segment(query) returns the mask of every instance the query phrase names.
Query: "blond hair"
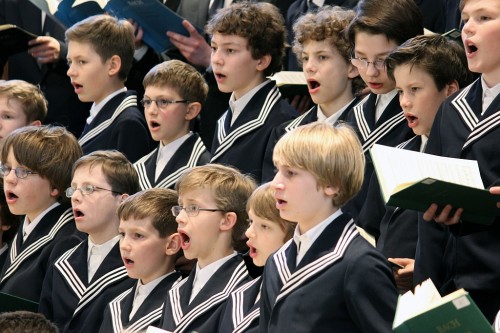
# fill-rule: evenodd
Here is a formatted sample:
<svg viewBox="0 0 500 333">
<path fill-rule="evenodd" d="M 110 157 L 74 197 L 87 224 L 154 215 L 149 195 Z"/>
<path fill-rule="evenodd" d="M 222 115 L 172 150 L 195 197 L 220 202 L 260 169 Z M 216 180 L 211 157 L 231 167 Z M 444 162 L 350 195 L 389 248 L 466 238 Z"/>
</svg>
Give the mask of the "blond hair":
<svg viewBox="0 0 500 333">
<path fill-rule="evenodd" d="M 43 93 L 39 87 L 22 80 L 0 80 L 0 95 L 5 97 L 9 100 L 17 100 L 22 106 L 23 111 L 26 116 L 27 124 L 37 120 L 41 122 L 45 119 L 48 111 L 48 103 Z"/>
<path fill-rule="evenodd" d="M 325 187 L 330 186 L 339 188 L 339 193 L 332 198 L 334 207 L 340 207 L 353 197 L 360 189 L 363 181 L 365 162 L 361 144 L 355 132 L 350 126 L 343 124 L 333 127 L 327 124 L 317 122 L 298 127 L 284 135 L 277 143 L 274 149 L 273 158 L 274 164 L 300 168 L 309 172 L 313 175 L 319 186 Z"/>
</svg>

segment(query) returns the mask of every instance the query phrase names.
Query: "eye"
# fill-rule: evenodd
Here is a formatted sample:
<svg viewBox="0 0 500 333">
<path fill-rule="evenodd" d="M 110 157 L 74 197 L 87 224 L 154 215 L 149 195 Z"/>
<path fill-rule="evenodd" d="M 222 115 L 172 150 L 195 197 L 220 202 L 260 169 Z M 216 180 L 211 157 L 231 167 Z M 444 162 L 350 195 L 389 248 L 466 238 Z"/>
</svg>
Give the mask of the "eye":
<svg viewBox="0 0 500 333">
<path fill-rule="evenodd" d="M 410 90 L 412 94 L 414 94 L 420 90 L 420 87 L 411 87 Z"/>
<path fill-rule="evenodd" d="M 486 16 L 480 16 L 480 21 L 486 21 L 490 20 L 490 17 Z"/>
<path fill-rule="evenodd" d="M 217 48 L 215 46 L 211 46 L 212 53 L 216 52 Z"/>
<path fill-rule="evenodd" d="M 266 224 L 261 224 L 261 229 L 266 230 L 270 229 L 270 227 Z"/>
<path fill-rule="evenodd" d="M 152 100 L 146 99 L 145 98 L 142 102 L 142 103 L 144 106 L 148 106 L 148 107 L 152 104 Z"/>
<path fill-rule="evenodd" d="M 402 96 L 404 94 L 403 90 L 399 89 L 397 89 L 397 92 L 399 96 Z"/>
<path fill-rule="evenodd" d="M 184 207 L 185 211 L 189 214 L 194 213 L 198 211 L 198 206 L 194 205 L 186 205 L 188 206 Z"/>
<path fill-rule="evenodd" d="M 79 60 L 78 63 L 80 65 L 82 65 L 86 63 L 87 62 L 83 60 Z"/>
<path fill-rule="evenodd" d="M 231 54 L 236 52 L 236 50 L 232 49 L 226 49 L 226 53 Z"/>
<path fill-rule="evenodd" d="M 89 184 L 85 185 L 83 185 L 81 186 L 81 190 L 86 194 L 91 194 L 94 190 L 94 186 Z"/>
<path fill-rule="evenodd" d="M 133 235 L 135 239 L 139 239 L 144 238 L 144 235 L 143 235 L 139 233 L 134 233 Z"/>
<path fill-rule="evenodd" d="M 320 55 L 318 58 L 320 59 L 318 60 L 324 60 L 322 61 L 327 60 L 328 60 L 328 56 L 324 55 Z"/>
<path fill-rule="evenodd" d="M 13 119 L 13 118 L 12 116 L 7 114 L 4 114 L 0 117 L 5 120 Z"/>
<path fill-rule="evenodd" d="M 125 233 L 123 232 L 119 232 L 120 239 L 123 239 L 125 237 Z"/>
</svg>

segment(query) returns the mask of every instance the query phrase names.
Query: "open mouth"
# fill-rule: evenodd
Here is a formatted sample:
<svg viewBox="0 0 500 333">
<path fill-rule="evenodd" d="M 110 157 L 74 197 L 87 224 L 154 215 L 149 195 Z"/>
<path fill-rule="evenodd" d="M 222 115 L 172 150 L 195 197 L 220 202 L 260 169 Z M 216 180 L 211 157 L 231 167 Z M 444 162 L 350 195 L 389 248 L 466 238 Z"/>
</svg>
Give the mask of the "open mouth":
<svg viewBox="0 0 500 333">
<path fill-rule="evenodd" d="M 73 212 L 74 217 L 78 218 L 79 217 L 83 217 L 85 215 L 82 211 L 78 209 L 74 209 Z"/>
<path fill-rule="evenodd" d="M 406 114 L 405 117 L 408 122 L 409 123 L 411 124 L 415 122 L 415 121 L 419 118 L 415 116 L 410 114 Z"/>
<path fill-rule="evenodd" d="M 216 73 L 214 74 L 217 79 L 222 79 L 226 77 L 226 75 L 220 73 Z"/>
<path fill-rule="evenodd" d="M 135 263 L 134 262 L 134 261 L 128 258 L 122 258 L 124 263 L 127 265 Z"/>
<path fill-rule="evenodd" d="M 150 127 L 154 129 L 154 128 L 158 128 L 160 125 L 159 123 L 155 121 L 151 121 L 150 123 Z"/>
<path fill-rule="evenodd" d="M 7 199 L 10 200 L 18 199 L 18 196 L 13 193 L 9 191 L 5 193 Z"/>
<path fill-rule="evenodd" d="M 190 239 L 189 235 L 182 231 L 178 230 L 178 232 L 181 238 L 181 246 L 184 250 L 185 249 L 190 246 Z"/>
<path fill-rule="evenodd" d="M 316 89 L 320 87 L 320 83 L 314 80 L 309 80 L 308 83 L 310 89 L 312 90 Z"/>
<path fill-rule="evenodd" d="M 467 41 L 466 43 L 465 41 L 465 46 L 467 53 L 472 54 L 478 51 L 478 50 L 477 46 L 473 43 L 469 41 Z"/>
</svg>

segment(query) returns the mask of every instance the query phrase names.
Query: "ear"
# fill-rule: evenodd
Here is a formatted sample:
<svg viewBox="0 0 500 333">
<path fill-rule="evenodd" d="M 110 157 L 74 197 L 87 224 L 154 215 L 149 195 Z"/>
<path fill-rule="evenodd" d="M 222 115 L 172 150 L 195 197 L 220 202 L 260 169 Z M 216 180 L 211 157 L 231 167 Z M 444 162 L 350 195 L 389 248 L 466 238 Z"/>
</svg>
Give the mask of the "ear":
<svg viewBox="0 0 500 333">
<path fill-rule="evenodd" d="M 175 233 L 168 237 L 165 247 L 165 253 L 170 256 L 177 254 L 180 251 L 181 247 L 181 238 L 179 234 Z"/>
<path fill-rule="evenodd" d="M 226 214 L 225 212 L 224 219 L 221 221 L 220 226 L 220 230 L 223 231 L 228 231 L 232 229 L 235 225 L 237 220 L 237 214 L 234 212 L 227 212 Z"/>
<path fill-rule="evenodd" d="M 4 232 L 10 229 L 12 227 L 9 225 L 2 225 L 4 224 L 0 225 L 1 231 Z"/>
<path fill-rule="evenodd" d="M 59 196 L 59 190 L 56 188 L 52 188 L 50 192 L 51 197 L 56 198 Z"/>
<path fill-rule="evenodd" d="M 195 119 L 201 111 L 202 106 L 201 103 L 197 102 L 191 102 L 193 103 L 189 103 L 187 107 L 187 111 L 185 116 L 185 120 L 190 120 L 188 121 Z"/>
<path fill-rule="evenodd" d="M 323 187 L 325 195 L 331 197 L 335 197 L 339 195 L 340 189 L 338 187 L 330 186 L 325 186 L 327 187 Z"/>
<path fill-rule="evenodd" d="M 41 126 L 42 124 L 40 120 L 36 120 L 32 122 L 28 125 L 33 126 Z"/>
<path fill-rule="evenodd" d="M 121 58 L 117 55 L 113 55 L 108 61 L 109 64 L 108 69 L 108 75 L 111 76 L 117 75 L 121 68 Z"/>
<path fill-rule="evenodd" d="M 353 79 L 358 76 L 359 76 L 359 73 L 358 68 L 349 62 L 348 65 L 348 70 L 347 74 L 348 78 Z"/>
<path fill-rule="evenodd" d="M 459 86 L 457 81 L 455 79 L 454 81 L 446 85 L 445 90 L 446 88 L 446 95 L 447 97 L 454 93 L 455 92 L 459 90 Z"/>
<path fill-rule="evenodd" d="M 257 60 L 257 64 L 256 69 L 261 72 L 263 72 L 270 64 L 272 59 L 271 55 L 267 54 L 269 55 L 264 55 L 264 56 Z"/>
<path fill-rule="evenodd" d="M 120 203 L 121 203 L 130 196 L 128 195 L 130 194 L 125 193 L 123 194 L 121 194 L 120 199 Z"/>
</svg>

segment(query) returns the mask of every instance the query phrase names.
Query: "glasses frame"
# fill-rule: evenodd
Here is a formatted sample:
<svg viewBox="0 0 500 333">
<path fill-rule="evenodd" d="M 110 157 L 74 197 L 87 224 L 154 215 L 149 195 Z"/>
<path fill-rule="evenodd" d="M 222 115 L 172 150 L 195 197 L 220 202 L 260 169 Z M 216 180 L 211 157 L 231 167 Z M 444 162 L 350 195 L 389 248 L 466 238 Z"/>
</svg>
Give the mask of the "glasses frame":
<svg viewBox="0 0 500 333">
<path fill-rule="evenodd" d="M 176 206 L 172 206 L 171 211 L 173 216 L 175 217 L 179 216 L 181 211 L 184 210 L 189 217 L 194 217 L 198 216 L 200 211 L 216 212 L 217 211 L 225 212 L 225 210 L 220 209 L 200 208 L 200 207 L 196 205 L 192 205 L 182 206 L 178 205 Z"/>
<path fill-rule="evenodd" d="M 185 103 L 186 104 L 191 103 L 187 100 L 177 100 L 159 99 L 155 100 L 149 99 L 142 99 L 140 102 L 142 106 L 146 109 L 147 109 L 151 107 L 154 102 L 159 109 L 164 109 L 166 108 L 171 104 Z M 148 104 L 146 103 L 151 102 Z"/>
<path fill-rule="evenodd" d="M 121 195 L 122 193 L 108 189 L 89 184 L 85 185 L 83 185 L 79 188 L 69 187 L 65 190 L 65 194 L 67 198 L 70 198 L 79 190 L 82 195 L 83 196 L 92 194 L 96 189 L 101 190 L 108 191 L 114 193 L 118 195 Z M 87 189 L 82 189 L 83 187 L 87 187 Z"/>
<path fill-rule="evenodd" d="M 24 179 L 28 177 L 30 175 L 37 174 L 39 173 L 29 170 L 30 169 L 20 167 L 14 168 L 9 167 L 4 164 L 0 164 L 0 177 L 4 178 L 5 177 L 13 170 L 14 170 L 15 174 L 18 179 Z"/>
<path fill-rule="evenodd" d="M 386 67 L 385 63 L 386 59 L 381 60 L 369 61 L 365 59 L 357 57 L 352 57 L 350 60 L 352 64 L 358 68 L 358 69 L 361 68 L 367 70 L 370 64 L 372 64 L 376 69 L 380 71 L 385 69 Z"/>
</svg>

